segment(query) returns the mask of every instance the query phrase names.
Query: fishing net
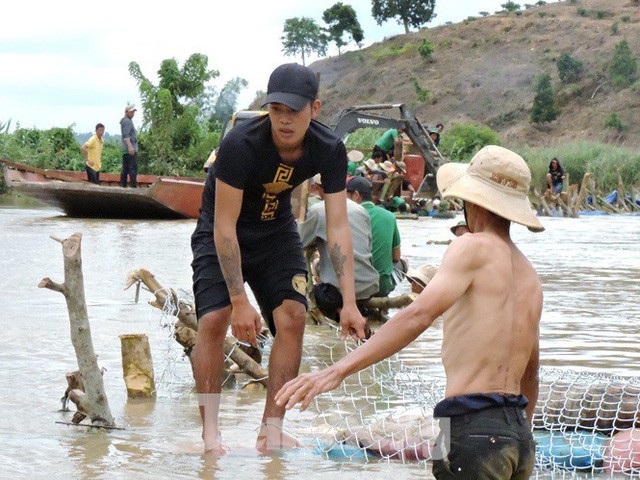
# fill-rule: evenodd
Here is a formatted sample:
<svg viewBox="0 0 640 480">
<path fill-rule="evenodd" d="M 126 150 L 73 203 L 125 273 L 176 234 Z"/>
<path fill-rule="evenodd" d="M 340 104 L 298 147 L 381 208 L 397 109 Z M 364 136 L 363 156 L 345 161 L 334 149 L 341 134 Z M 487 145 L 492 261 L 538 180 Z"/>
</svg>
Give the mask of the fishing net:
<svg viewBox="0 0 640 480">
<path fill-rule="evenodd" d="M 432 416 L 434 405 L 444 397 L 445 379 L 427 368 L 417 366 L 395 355 L 347 378 L 339 388 L 316 398 L 306 413 L 291 419 L 292 434 L 311 443 L 317 453 L 333 459 L 356 462 L 412 462 L 427 468 L 432 458 L 434 440 L 439 434 L 439 421 Z M 536 449 L 536 478 L 594 477 L 599 478 L 640 478 L 640 377 L 629 378 L 569 370 L 543 369 L 541 373 L 539 396 L 533 420 Z M 161 389 L 183 392 L 193 386 L 188 360 L 173 339 L 173 322 L 180 301 L 190 302 L 193 298 L 187 292 L 179 291 L 178 302 L 167 301 L 159 323 L 166 334 L 166 349 L 159 384 Z M 314 338 L 306 340 L 303 349 L 303 360 L 312 371 L 333 364 L 356 347 L 356 343 L 340 341 L 335 329 L 324 328 L 323 333 L 314 332 Z M 264 342 L 264 362 L 268 358 L 271 342 L 270 338 Z"/>
<path fill-rule="evenodd" d="M 303 420 L 310 426 L 302 432 L 312 436 L 317 450 L 329 457 L 342 457 L 354 461 L 381 461 L 420 462 L 426 466 L 430 465 L 434 441 L 439 432 L 438 422 L 432 415 L 434 405 L 444 397 L 445 381 L 426 369 L 407 364 L 396 355 L 350 377 L 335 391 L 318 396 L 310 408 L 314 413 Z M 606 478 L 640 478 L 640 377 L 626 378 L 574 371 L 543 369 L 541 373 L 539 398 L 533 419 L 536 447 L 536 477 L 541 478 L 559 478 L 581 474 Z M 328 352 L 326 364 L 335 362 L 356 346 L 348 343 L 336 341 L 322 345 Z"/>
</svg>

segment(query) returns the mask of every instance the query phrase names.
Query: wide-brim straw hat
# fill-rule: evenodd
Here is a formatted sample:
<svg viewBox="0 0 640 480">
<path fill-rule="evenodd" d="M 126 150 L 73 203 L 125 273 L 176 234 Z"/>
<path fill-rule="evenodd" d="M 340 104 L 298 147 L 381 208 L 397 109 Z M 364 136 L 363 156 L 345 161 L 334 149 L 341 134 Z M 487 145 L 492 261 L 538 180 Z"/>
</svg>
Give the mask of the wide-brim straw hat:
<svg viewBox="0 0 640 480">
<path fill-rule="evenodd" d="M 369 170 L 374 170 L 378 169 L 378 165 L 376 163 L 373 159 L 369 159 L 365 161 L 364 164 Z"/>
<path fill-rule="evenodd" d="M 387 160 L 380 164 L 381 169 L 388 173 L 392 173 L 395 172 L 395 168 L 393 163 L 391 161 Z"/>
<path fill-rule="evenodd" d="M 527 227 L 534 232 L 540 232 L 544 229 L 531 207 L 528 196 L 531 177 L 530 170 L 523 158 L 508 149 L 499 146 L 491 145 L 483 148 L 475 155 L 469 164 L 449 163 L 442 165 L 437 171 L 437 185 L 444 198 L 458 198 L 472 203 L 494 213 L 499 216 Z"/>
<path fill-rule="evenodd" d="M 429 264 L 424 264 L 415 269 L 411 269 L 406 273 L 406 277 L 410 279 L 414 279 L 418 280 L 425 286 L 430 282 L 437 272 L 437 267 Z"/>
<path fill-rule="evenodd" d="M 402 161 L 398 161 L 395 165 L 397 168 L 401 170 L 401 172 L 406 173 L 407 171 L 406 163 Z"/>
<path fill-rule="evenodd" d="M 364 156 L 364 154 L 360 151 L 356 150 L 352 150 L 348 152 L 347 157 L 348 155 L 348 160 L 354 163 L 357 163 L 363 160 Z"/>
</svg>

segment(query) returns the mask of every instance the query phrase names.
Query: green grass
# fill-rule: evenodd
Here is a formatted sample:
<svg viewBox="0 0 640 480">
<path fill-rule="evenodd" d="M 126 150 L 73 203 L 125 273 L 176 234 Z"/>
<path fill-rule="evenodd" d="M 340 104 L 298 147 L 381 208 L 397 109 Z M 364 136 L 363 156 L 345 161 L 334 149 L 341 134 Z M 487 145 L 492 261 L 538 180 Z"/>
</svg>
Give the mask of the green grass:
<svg viewBox="0 0 640 480">
<path fill-rule="evenodd" d="M 372 52 L 372 57 L 376 60 L 381 60 L 389 57 L 398 56 L 418 49 L 418 44 L 406 43 L 402 45 L 394 44 L 386 45 Z"/>
<path fill-rule="evenodd" d="M 581 182 L 585 172 L 589 171 L 597 186 L 602 192 L 608 192 L 618 187 L 619 177 L 623 180 L 626 187 L 640 187 L 640 153 L 623 147 L 618 147 L 603 143 L 587 141 L 578 141 L 549 147 L 530 147 L 514 148 L 529 164 L 532 174 L 532 185 L 543 191 L 546 186 L 546 176 L 550 160 L 554 157 L 558 158 L 562 166 L 569 175 L 570 184 Z"/>
</svg>

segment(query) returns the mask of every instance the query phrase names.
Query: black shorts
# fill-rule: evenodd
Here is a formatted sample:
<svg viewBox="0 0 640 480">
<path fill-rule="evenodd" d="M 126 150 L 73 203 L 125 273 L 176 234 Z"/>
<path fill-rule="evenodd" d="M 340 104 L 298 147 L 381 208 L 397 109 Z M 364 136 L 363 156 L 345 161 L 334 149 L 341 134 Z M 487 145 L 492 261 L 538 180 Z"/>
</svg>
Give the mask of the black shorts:
<svg viewBox="0 0 640 480">
<path fill-rule="evenodd" d="M 440 421 L 441 431 L 437 438 L 433 454 L 433 475 L 437 480 L 448 479 L 468 480 L 497 479 L 524 480 L 530 478 L 534 468 L 535 456 L 535 445 L 523 407 L 493 407 L 466 414 L 450 417 L 450 432 L 447 427 L 449 422 Z"/>
<path fill-rule="evenodd" d="M 259 242 L 252 239 L 251 246 L 244 247 L 240 237 L 243 278 L 249 285 L 272 334 L 276 333 L 273 311 L 286 299 L 297 301 L 307 307 L 306 290 L 307 272 L 301 242 L 298 235 L 287 231 L 286 234 L 265 235 Z M 216 252 L 213 236 L 195 233 L 192 238 L 193 263 L 193 288 L 198 319 L 206 314 L 223 308 L 231 304 L 227 287 L 220 266 Z"/>
</svg>

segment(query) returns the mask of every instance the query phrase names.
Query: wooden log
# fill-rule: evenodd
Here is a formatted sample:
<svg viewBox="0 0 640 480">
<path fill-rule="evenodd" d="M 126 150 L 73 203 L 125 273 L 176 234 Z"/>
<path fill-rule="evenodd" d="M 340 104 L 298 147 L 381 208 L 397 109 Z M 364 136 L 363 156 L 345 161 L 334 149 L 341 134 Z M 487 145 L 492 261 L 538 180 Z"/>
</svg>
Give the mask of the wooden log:
<svg viewBox="0 0 640 480">
<path fill-rule="evenodd" d="M 155 398 L 156 394 L 153 365 L 149 343 L 147 335 L 143 334 L 120 334 L 123 376 L 127 390 L 127 398 Z"/>
<path fill-rule="evenodd" d="M 576 204 L 578 210 L 582 209 L 585 202 L 587 198 L 589 187 L 591 175 L 589 172 L 586 172 L 583 178 L 578 196 Z"/>
<path fill-rule="evenodd" d="M 156 297 L 156 300 L 148 303 L 159 309 L 163 310 L 167 299 L 171 294 L 173 304 L 178 306 L 178 310 L 170 312 L 178 318 L 175 324 L 174 338 L 184 349 L 191 362 L 191 354 L 197 339 L 197 319 L 194 306 L 177 299 L 175 291 L 163 287 L 147 269 L 139 269 L 128 273 L 126 282 L 125 290 L 141 281 Z M 226 337 L 224 345 L 225 355 L 242 368 L 244 372 L 265 386 L 268 372 L 248 354 L 237 346 L 234 339 Z"/>
<path fill-rule="evenodd" d="M 113 427 L 115 423 L 109 407 L 108 401 L 104 388 L 102 373 L 97 363 L 97 358 L 93 346 L 85 298 L 82 268 L 81 251 L 81 244 L 82 234 L 76 233 L 63 241 L 52 236 L 51 238 L 62 244 L 64 263 L 64 284 L 58 284 L 45 277 L 39 284 L 39 288 L 46 288 L 63 293 L 67 304 L 70 322 L 71 339 L 77 358 L 80 373 L 85 390 L 74 389 L 69 392 L 69 398 L 77 405 L 78 410 L 89 417 L 93 425 Z"/>
</svg>

